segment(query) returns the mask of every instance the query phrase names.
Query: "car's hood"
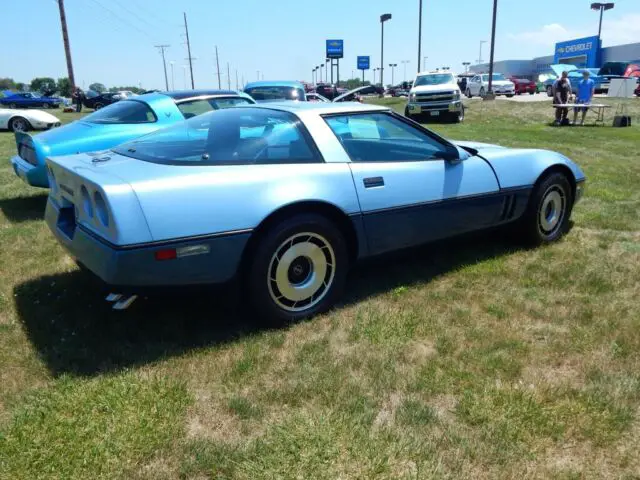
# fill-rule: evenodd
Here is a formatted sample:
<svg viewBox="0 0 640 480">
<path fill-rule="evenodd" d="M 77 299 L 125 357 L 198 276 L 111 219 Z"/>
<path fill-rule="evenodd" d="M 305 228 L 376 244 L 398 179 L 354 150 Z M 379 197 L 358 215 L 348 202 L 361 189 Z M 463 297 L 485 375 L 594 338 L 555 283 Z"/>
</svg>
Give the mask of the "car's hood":
<svg viewBox="0 0 640 480">
<path fill-rule="evenodd" d="M 554 65 L 550 65 L 551 70 L 554 72 L 557 77 L 560 77 L 563 71 L 565 71 L 569 72 L 577 69 L 579 68 L 575 66 L 570 64 L 552 64 Z"/>
<path fill-rule="evenodd" d="M 493 80 L 492 82 L 492 86 L 509 86 L 509 87 L 514 85 L 514 83 L 508 80 Z"/>
<path fill-rule="evenodd" d="M 502 149 L 506 148 L 498 145 L 479 142 L 451 140 L 451 142 L 460 147 L 465 148 L 470 148 L 478 151 L 479 153 L 485 150 Z"/>
<path fill-rule="evenodd" d="M 455 83 L 446 83 L 448 84 L 430 85 L 424 85 L 413 87 L 410 91 L 410 93 L 422 93 L 437 92 L 446 91 L 459 90 L 459 86 Z"/>
<path fill-rule="evenodd" d="M 34 142 L 39 144 L 44 154 L 48 156 L 73 154 L 90 151 L 102 150 L 110 148 L 155 130 L 154 124 L 133 124 L 103 125 L 80 121 L 76 121 L 70 124 L 40 133 L 32 137 Z"/>
</svg>

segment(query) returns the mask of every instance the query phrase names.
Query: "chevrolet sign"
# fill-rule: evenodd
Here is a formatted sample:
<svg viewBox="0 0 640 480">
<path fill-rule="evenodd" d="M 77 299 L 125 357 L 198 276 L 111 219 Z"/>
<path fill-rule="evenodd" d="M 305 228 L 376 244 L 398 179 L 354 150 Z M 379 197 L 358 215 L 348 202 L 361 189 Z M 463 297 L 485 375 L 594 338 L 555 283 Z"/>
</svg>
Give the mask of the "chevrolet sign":
<svg viewBox="0 0 640 480">
<path fill-rule="evenodd" d="M 599 66 L 600 39 L 596 36 L 594 36 L 557 43 L 555 47 L 554 63 L 572 63 L 579 67 L 595 67 Z"/>
<path fill-rule="evenodd" d="M 326 40 L 326 58 L 334 58 L 338 59 L 343 58 L 344 54 L 343 47 L 344 47 L 343 40 Z"/>
</svg>

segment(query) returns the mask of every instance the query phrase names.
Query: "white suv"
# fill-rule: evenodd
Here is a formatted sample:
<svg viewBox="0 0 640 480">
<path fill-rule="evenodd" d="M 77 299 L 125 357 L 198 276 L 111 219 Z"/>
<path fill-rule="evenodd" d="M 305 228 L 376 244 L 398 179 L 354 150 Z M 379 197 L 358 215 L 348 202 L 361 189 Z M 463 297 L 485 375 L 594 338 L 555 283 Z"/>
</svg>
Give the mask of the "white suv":
<svg viewBox="0 0 640 480">
<path fill-rule="evenodd" d="M 408 101 L 405 111 L 405 116 L 409 118 L 427 116 L 433 119 L 444 119 L 458 123 L 464 121 L 464 107 L 461 100 L 461 92 L 453 74 L 447 71 L 419 72 L 409 93 Z"/>
<path fill-rule="evenodd" d="M 470 98 L 477 96 L 483 97 L 488 91 L 489 74 L 477 74 L 467 82 L 466 96 Z M 492 89 L 495 95 L 505 95 L 512 98 L 515 94 L 515 84 L 505 78 L 503 74 L 499 73 L 493 73 Z"/>
</svg>

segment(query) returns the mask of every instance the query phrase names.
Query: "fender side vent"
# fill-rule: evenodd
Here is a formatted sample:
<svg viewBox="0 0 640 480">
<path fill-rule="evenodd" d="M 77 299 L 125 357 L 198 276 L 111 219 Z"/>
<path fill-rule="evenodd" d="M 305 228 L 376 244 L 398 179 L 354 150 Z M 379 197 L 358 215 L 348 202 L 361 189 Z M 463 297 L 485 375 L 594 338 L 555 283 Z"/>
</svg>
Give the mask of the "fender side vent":
<svg viewBox="0 0 640 480">
<path fill-rule="evenodd" d="M 513 213 L 512 205 L 514 202 L 514 197 L 511 195 L 507 195 L 504 199 L 504 201 L 502 209 L 500 216 L 500 221 L 508 220 L 509 216 L 509 212 Z"/>
</svg>

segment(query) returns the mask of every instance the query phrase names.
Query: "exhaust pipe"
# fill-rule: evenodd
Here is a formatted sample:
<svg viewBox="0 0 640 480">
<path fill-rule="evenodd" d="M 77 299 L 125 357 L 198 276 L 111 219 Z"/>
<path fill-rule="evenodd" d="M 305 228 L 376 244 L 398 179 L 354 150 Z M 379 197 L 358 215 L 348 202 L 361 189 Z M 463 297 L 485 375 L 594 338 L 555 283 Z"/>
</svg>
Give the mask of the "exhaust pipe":
<svg viewBox="0 0 640 480">
<path fill-rule="evenodd" d="M 111 293 L 106 297 L 106 301 L 111 302 L 115 302 L 112 307 L 115 310 L 125 310 L 130 307 L 133 303 L 138 297 L 138 295 L 126 295 Z"/>
</svg>

